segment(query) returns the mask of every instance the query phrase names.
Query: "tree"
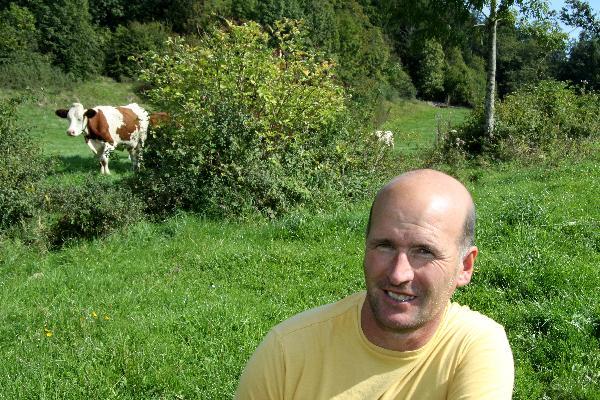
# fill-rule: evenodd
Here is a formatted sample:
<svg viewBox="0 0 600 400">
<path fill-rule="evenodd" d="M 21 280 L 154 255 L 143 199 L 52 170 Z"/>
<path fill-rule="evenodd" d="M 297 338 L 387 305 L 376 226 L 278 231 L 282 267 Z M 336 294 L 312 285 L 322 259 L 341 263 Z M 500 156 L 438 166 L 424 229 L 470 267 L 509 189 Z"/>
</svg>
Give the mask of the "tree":
<svg viewBox="0 0 600 400">
<path fill-rule="evenodd" d="M 20 0 L 15 3 L 27 8 L 35 17 L 38 35 L 38 48 L 45 54 L 50 55 L 52 62 L 66 72 L 71 73 L 78 78 L 91 76 L 100 73 L 103 65 L 105 36 L 104 31 L 93 25 L 87 0 Z"/>
<path fill-rule="evenodd" d="M 139 67 L 138 63 L 134 58 L 148 51 L 159 51 L 164 48 L 167 39 L 170 33 L 163 25 L 157 22 L 145 23 L 145 24 L 133 22 L 126 26 L 118 26 L 112 36 L 106 51 L 106 62 L 104 72 L 109 76 L 117 80 L 124 78 L 135 78 L 139 71 Z"/>
<path fill-rule="evenodd" d="M 446 61 L 444 81 L 444 89 L 446 96 L 446 100 L 447 104 L 451 104 L 474 105 L 478 97 L 477 92 L 476 78 L 473 76 L 475 72 L 470 69 L 466 64 L 462 55 L 459 49 L 455 47 L 446 52 Z"/>
<path fill-rule="evenodd" d="M 564 73 L 564 77 L 576 83 L 582 83 L 594 90 L 600 90 L 600 36 L 586 40 L 580 40 L 571 48 L 568 61 Z"/>
<path fill-rule="evenodd" d="M 600 19 L 596 17 L 587 1 L 583 0 L 566 0 L 566 5 L 561 9 L 560 18 L 566 24 L 570 26 L 577 27 L 583 29 L 580 35 L 580 39 L 583 39 L 592 37 L 596 37 L 600 35 Z"/>
<path fill-rule="evenodd" d="M 600 19 L 592 11 L 590 6 L 586 1 L 578 0 L 567 0 L 566 5 L 561 11 L 561 20 L 568 25 L 581 29 L 579 40 L 572 45 L 569 52 L 569 57 L 564 64 L 562 70 L 561 77 L 578 83 L 584 83 L 593 89 L 600 90 Z"/>
<path fill-rule="evenodd" d="M 525 18 L 546 21 L 551 15 L 547 0 L 467 0 L 465 4 L 484 17 L 484 25 L 487 35 L 487 81 L 484 108 L 484 127 L 485 137 L 492 138 L 494 134 L 494 113 L 496 89 L 496 67 L 497 45 L 497 33 L 498 23 L 503 20 L 513 20 L 519 10 L 523 18 L 522 22 L 526 23 Z M 546 24 L 541 24 L 537 27 L 543 30 L 549 26 Z M 549 32 L 550 36 L 556 36 L 554 32 Z"/>
<path fill-rule="evenodd" d="M 37 32 L 35 26 L 35 18 L 31 12 L 26 8 L 11 3 L 8 8 L 0 11 L 0 36 L 2 39 L 0 42 L 0 63 L 11 58 L 17 53 L 35 51 L 37 48 Z"/>
<path fill-rule="evenodd" d="M 546 79 L 551 79 L 557 77 L 557 71 L 561 64 L 559 60 L 565 53 L 566 45 L 565 36 L 558 36 L 554 39 L 547 33 L 550 29 L 543 27 L 539 27 L 532 23 L 527 25 L 517 24 L 502 24 L 498 30 L 496 85 L 498 97 L 502 98 L 526 84 L 533 83 Z"/>
<path fill-rule="evenodd" d="M 420 65 L 420 69 L 417 71 L 418 75 L 418 87 L 423 97 L 427 99 L 435 100 L 439 100 L 444 90 L 444 79 L 445 67 L 444 52 L 441 44 L 433 39 L 425 41 L 422 47 L 422 55 Z"/>
</svg>

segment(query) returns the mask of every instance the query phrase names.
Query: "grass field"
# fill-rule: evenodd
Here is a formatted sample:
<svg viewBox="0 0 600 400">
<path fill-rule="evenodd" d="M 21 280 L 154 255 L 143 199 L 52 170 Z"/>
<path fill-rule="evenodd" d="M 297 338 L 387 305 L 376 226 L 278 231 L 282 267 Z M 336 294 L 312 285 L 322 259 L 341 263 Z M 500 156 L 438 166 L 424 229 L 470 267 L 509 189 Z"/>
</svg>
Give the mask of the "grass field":
<svg viewBox="0 0 600 400">
<path fill-rule="evenodd" d="M 101 240 L 80 243 L 58 251 L 44 253 L 16 242 L 0 241 L 0 399 L 80 399 L 91 398 L 140 399 L 230 399 L 245 362 L 267 330 L 276 323 L 304 309 L 336 300 L 363 287 L 362 267 L 363 237 L 369 204 L 366 200 L 329 213 L 297 212 L 275 221 L 223 222 L 182 214 L 162 224 L 143 222 Z M 515 399 L 600 399 L 600 152 L 592 151 L 580 158 L 549 161 L 542 165 L 501 164 L 476 167 L 443 167 L 458 176 L 474 194 L 479 216 L 477 240 L 481 252 L 473 282 L 457 293 L 456 300 L 496 319 L 505 326 L 513 348 L 517 371 Z M 48 152 L 62 160 L 51 178 L 57 185 L 98 171 L 90 151 L 80 139 L 64 135 L 65 123 L 52 114 L 57 105 L 74 101 L 68 97 L 78 95 L 85 104 L 96 103 L 76 92 L 56 95 L 20 109 L 24 125 L 34 126 L 31 135 L 46 144 Z M 398 156 L 424 148 L 433 140 L 437 118 L 461 120 L 466 110 L 434 108 L 422 103 L 393 104 L 384 128 L 395 131 Z M 128 102 L 129 87 L 103 81 L 98 84 L 111 104 Z M 128 173 L 128 160 L 110 161 L 115 182 Z"/>
<path fill-rule="evenodd" d="M 415 100 L 411 101 L 405 101 L 398 103 L 389 103 L 385 105 L 387 119 L 382 125 L 380 129 L 385 130 L 391 130 L 395 135 L 395 153 L 400 157 L 405 157 L 408 155 L 418 157 L 419 153 L 430 149 L 434 144 L 438 127 L 444 129 L 457 125 L 464 120 L 470 111 L 466 108 L 454 107 L 436 107 L 424 102 Z"/>
</svg>

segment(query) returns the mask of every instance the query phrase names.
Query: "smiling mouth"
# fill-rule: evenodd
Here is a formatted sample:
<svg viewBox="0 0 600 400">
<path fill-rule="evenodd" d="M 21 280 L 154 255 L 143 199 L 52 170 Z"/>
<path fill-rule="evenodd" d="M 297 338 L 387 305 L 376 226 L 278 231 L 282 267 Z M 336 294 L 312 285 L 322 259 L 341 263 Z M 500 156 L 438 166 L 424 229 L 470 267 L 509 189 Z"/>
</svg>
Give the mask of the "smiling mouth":
<svg viewBox="0 0 600 400">
<path fill-rule="evenodd" d="M 388 297 L 398 302 L 407 302 L 412 300 L 416 298 L 416 296 L 411 296 L 399 294 L 389 291 L 385 291 Z"/>
</svg>

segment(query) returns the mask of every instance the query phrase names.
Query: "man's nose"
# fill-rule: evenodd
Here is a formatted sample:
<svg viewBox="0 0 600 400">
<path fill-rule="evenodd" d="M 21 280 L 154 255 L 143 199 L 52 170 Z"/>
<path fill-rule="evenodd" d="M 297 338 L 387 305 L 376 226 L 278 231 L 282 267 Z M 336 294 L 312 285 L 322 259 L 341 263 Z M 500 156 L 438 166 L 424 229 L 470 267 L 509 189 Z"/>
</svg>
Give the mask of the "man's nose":
<svg viewBox="0 0 600 400">
<path fill-rule="evenodd" d="M 414 272 L 407 254 L 401 251 L 394 257 L 394 258 L 389 270 L 388 279 L 392 285 L 400 285 L 407 282 L 411 281 L 414 277 Z"/>
</svg>

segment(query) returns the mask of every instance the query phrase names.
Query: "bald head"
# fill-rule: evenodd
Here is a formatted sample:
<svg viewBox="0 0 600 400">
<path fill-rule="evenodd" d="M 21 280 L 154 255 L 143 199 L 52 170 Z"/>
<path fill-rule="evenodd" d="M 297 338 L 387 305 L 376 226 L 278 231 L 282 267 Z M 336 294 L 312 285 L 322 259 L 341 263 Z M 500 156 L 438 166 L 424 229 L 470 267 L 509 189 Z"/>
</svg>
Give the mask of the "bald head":
<svg viewBox="0 0 600 400">
<path fill-rule="evenodd" d="M 422 169 L 408 172 L 396 177 L 380 190 L 376 196 L 372 205 L 366 232 L 368 237 L 375 212 L 381 208 L 395 208 L 400 206 L 416 218 L 425 213 L 436 213 L 439 217 L 441 224 L 456 225 L 458 245 L 465 250 L 474 244 L 475 223 L 476 217 L 474 204 L 470 194 L 463 184 L 454 178 L 444 173 L 429 169 Z"/>
</svg>

